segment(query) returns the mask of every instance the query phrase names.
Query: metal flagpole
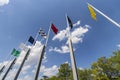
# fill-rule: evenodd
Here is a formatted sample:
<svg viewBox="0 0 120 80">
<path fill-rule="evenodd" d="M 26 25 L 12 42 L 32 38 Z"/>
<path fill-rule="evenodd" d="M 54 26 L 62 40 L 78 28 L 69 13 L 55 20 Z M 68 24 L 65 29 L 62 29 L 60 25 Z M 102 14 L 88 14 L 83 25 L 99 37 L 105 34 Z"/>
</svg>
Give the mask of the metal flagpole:
<svg viewBox="0 0 120 80">
<path fill-rule="evenodd" d="M 39 57 L 39 61 L 37 67 L 35 74 L 34 80 L 37 80 L 39 75 L 39 72 L 42 61 L 45 51 L 45 44 L 44 46 L 43 44 L 41 53 Z"/>
<path fill-rule="evenodd" d="M 22 68 L 25 62 L 25 61 L 27 58 L 29 54 L 31 49 L 29 48 L 21 64 L 19 69 L 16 74 L 14 78 L 14 80 L 18 80 L 17 79 Z"/>
<path fill-rule="evenodd" d="M 11 68 L 12 70 L 12 68 L 15 63 L 17 59 L 18 58 L 14 58 L 14 59 L 10 65 L 8 69 L 4 75 L 2 79 L 2 80 L 6 80 L 5 79 L 10 70 Z"/>
<path fill-rule="evenodd" d="M 72 67 L 73 76 L 74 80 L 78 80 L 78 77 L 76 64 L 74 53 L 71 39 L 70 32 L 70 27 L 67 19 L 67 15 L 66 14 L 67 26 L 69 30 L 68 31 L 68 38 L 69 44 L 70 54 Z"/>
<path fill-rule="evenodd" d="M 89 5 L 96 11 L 107 19 L 112 23 L 118 27 L 120 28 L 120 24 L 119 24 L 106 15 L 99 10 L 93 6 L 91 4 L 87 3 Z"/>
<path fill-rule="evenodd" d="M 42 46 L 42 50 L 40 55 L 39 56 L 39 60 L 37 66 L 37 68 L 35 74 L 34 80 L 38 80 L 39 73 L 42 61 L 42 60 L 44 56 L 45 51 L 45 47 L 46 47 L 48 42 L 50 31 L 51 25 L 51 23 L 49 28 L 47 37 L 45 45 Z"/>
<path fill-rule="evenodd" d="M 47 46 L 48 41 L 50 33 L 51 26 L 51 22 L 50 24 L 47 37 L 45 46 Z"/>
<path fill-rule="evenodd" d="M 5 64 L 0 70 L 0 76 L 3 71 L 5 67 Z"/>
<path fill-rule="evenodd" d="M 76 64 L 74 53 L 72 43 L 71 39 L 69 37 L 68 41 L 69 39 L 69 44 L 70 54 L 72 67 L 73 75 L 74 80 L 79 80 L 78 77 Z"/>
</svg>

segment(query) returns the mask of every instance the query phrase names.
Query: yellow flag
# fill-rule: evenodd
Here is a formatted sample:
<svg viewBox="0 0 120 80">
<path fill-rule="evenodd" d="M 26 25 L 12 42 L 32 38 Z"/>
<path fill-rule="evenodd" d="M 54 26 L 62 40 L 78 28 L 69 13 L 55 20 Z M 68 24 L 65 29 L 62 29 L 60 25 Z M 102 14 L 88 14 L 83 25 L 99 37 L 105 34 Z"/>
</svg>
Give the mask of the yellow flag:
<svg viewBox="0 0 120 80">
<path fill-rule="evenodd" d="M 95 21 L 96 19 L 96 14 L 93 8 L 89 5 L 88 4 L 88 8 L 90 12 L 91 16 Z"/>
</svg>

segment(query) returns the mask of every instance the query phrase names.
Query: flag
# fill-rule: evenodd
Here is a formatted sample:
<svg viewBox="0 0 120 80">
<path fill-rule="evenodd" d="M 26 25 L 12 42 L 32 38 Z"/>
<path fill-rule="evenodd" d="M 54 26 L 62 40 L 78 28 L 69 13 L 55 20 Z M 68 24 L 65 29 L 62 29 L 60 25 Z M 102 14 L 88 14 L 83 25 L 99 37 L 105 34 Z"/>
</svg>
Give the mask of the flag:
<svg viewBox="0 0 120 80">
<path fill-rule="evenodd" d="M 46 33 L 42 30 L 40 30 L 39 33 L 43 38 L 47 38 L 47 37 Z"/>
<path fill-rule="evenodd" d="M 20 51 L 19 51 L 14 48 L 11 54 L 17 57 L 20 55 Z"/>
<path fill-rule="evenodd" d="M 67 20 L 70 28 L 72 29 L 73 27 L 73 25 L 71 20 L 67 15 Z"/>
<path fill-rule="evenodd" d="M 28 40 L 31 44 L 35 44 L 35 41 L 33 37 L 31 35 Z"/>
<path fill-rule="evenodd" d="M 88 4 L 88 8 L 90 12 L 91 16 L 95 21 L 96 19 L 96 14 L 93 8 Z"/>
<path fill-rule="evenodd" d="M 58 33 L 58 29 L 53 25 L 55 24 L 51 24 L 51 27 L 54 33 L 57 34 Z"/>
<path fill-rule="evenodd" d="M 19 47 L 20 49 L 26 52 L 27 52 L 29 48 L 23 43 L 21 43 Z"/>
</svg>

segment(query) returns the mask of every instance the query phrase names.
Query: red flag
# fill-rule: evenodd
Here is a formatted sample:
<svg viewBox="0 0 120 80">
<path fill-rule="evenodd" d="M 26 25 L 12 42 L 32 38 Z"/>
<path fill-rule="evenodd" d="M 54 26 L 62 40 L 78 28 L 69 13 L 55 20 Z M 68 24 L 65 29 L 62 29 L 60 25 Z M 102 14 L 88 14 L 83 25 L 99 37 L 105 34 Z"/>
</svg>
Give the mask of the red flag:
<svg viewBox="0 0 120 80">
<path fill-rule="evenodd" d="M 55 24 L 52 24 L 51 27 L 54 33 L 57 34 L 58 33 L 58 29 L 53 25 Z"/>
</svg>

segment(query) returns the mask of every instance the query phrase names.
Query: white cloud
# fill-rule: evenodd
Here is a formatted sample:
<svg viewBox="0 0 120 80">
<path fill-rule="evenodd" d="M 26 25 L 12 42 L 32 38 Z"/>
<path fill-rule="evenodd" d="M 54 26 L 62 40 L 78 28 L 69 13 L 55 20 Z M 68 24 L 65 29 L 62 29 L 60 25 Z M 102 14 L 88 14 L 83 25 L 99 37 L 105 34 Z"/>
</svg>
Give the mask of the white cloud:
<svg viewBox="0 0 120 80">
<path fill-rule="evenodd" d="M 55 48 L 51 47 L 50 47 L 49 51 L 51 52 L 52 51 L 60 53 L 68 53 L 69 51 L 69 50 L 68 46 L 64 45 L 66 46 L 61 46 L 61 49 L 60 49 L 56 47 Z"/>
<path fill-rule="evenodd" d="M 120 48 L 120 44 L 118 44 L 117 47 Z"/>
<path fill-rule="evenodd" d="M 3 67 L 1 66 L 6 65 L 10 63 L 12 61 L 7 60 L 9 61 L 5 61 L 1 63 L 0 62 L 0 67 Z"/>
<path fill-rule="evenodd" d="M 9 3 L 9 0 L 0 0 L 0 6 L 1 6 L 5 5 Z"/>
<path fill-rule="evenodd" d="M 72 43 L 75 44 L 76 44 L 83 41 L 84 34 L 88 32 L 89 29 L 87 27 L 83 27 L 81 26 L 75 29 L 74 30 L 71 34 Z"/>
<path fill-rule="evenodd" d="M 70 65 L 72 64 L 67 61 L 63 63 Z"/>
<path fill-rule="evenodd" d="M 80 70 L 85 70 L 81 67 L 79 67 Z"/>
<path fill-rule="evenodd" d="M 26 74 L 28 69 L 32 68 L 31 67 L 30 65 L 26 65 L 25 67 L 24 65 L 21 72 L 24 74 Z"/>
<path fill-rule="evenodd" d="M 67 34 L 67 30 L 63 30 L 61 31 L 56 35 L 54 36 L 52 40 L 54 40 L 58 39 L 60 41 L 68 37 L 65 35 Z"/>
<path fill-rule="evenodd" d="M 43 74 L 44 75 L 50 77 L 57 74 L 58 72 L 58 67 L 56 65 L 52 65 L 54 66 L 48 68 L 44 66 L 41 67 L 41 71 Z"/>
<path fill-rule="evenodd" d="M 74 24 L 73 25 L 74 27 L 80 25 L 80 20 L 78 21 Z"/>
<path fill-rule="evenodd" d="M 33 80 L 33 77 L 29 75 L 27 75 L 22 78 L 17 79 L 19 80 Z"/>
<path fill-rule="evenodd" d="M 76 44 L 78 44 L 80 41 L 82 43 L 83 42 L 83 38 L 86 32 L 87 33 L 89 30 L 90 26 L 89 25 L 85 25 L 85 26 L 82 27 L 82 26 L 72 28 L 75 30 L 71 31 L 71 37 L 73 45 Z M 68 33 L 67 35 L 68 29 L 67 27 L 65 30 L 61 30 L 58 34 L 54 36 L 52 40 L 57 40 L 61 41 L 67 39 Z M 52 51 L 60 53 L 68 53 L 69 51 L 68 44 L 68 40 L 64 46 L 61 46 L 61 48 L 55 47 L 54 48 L 52 47 L 48 50 L 51 51 Z M 78 22 L 73 25 L 76 26 L 80 25 L 80 21 L 76 21 Z M 75 48 L 74 49 L 75 51 Z"/>
</svg>

